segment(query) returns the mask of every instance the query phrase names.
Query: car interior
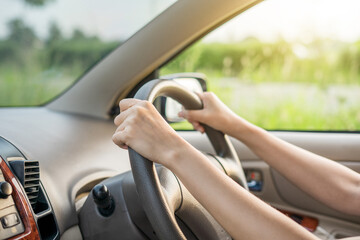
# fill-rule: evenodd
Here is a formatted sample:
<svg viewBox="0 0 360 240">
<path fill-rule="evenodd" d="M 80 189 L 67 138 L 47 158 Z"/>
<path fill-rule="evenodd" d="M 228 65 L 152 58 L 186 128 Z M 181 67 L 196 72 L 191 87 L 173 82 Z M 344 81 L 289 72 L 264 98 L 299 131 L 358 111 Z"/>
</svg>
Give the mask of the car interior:
<svg viewBox="0 0 360 240">
<path fill-rule="evenodd" d="M 121 99 L 133 97 L 151 101 L 169 123 L 179 122 L 176 115 L 181 105 L 188 109 L 202 109 L 202 102 L 194 92 L 206 91 L 209 87 L 207 75 L 197 72 L 175 72 L 171 74 L 162 74 L 161 69 L 209 33 L 261 2 L 256 0 L 183 0 L 174 2 L 85 72 L 75 83 L 49 102 L 36 106 L 0 107 L 0 239 L 219 239 L 232 238 L 196 200 L 173 173 L 161 165 L 153 164 L 134 151 L 121 149 L 113 143 L 111 138 L 116 128 L 112 120 L 120 111 L 118 104 Z M 360 216 L 345 214 L 326 206 L 298 188 L 253 153 L 239 141 L 211 128 L 206 128 L 206 134 L 191 130 L 177 130 L 178 134 L 207 156 L 212 163 L 253 194 L 289 217 L 321 239 L 338 239 L 360 236 Z M 272 134 L 295 145 L 340 163 L 360 174 L 360 128 L 349 131 L 316 131 L 272 130 Z"/>
</svg>

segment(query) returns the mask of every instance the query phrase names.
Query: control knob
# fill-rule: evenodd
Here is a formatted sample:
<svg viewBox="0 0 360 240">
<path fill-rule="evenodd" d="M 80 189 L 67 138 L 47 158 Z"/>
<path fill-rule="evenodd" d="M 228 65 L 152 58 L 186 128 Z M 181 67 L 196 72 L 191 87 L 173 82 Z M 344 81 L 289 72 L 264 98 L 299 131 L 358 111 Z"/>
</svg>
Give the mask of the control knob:
<svg viewBox="0 0 360 240">
<path fill-rule="evenodd" d="M 12 187 L 8 182 L 4 181 L 2 182 L 0 182 L 0 198 L 4 198 L 4 199 L 11 195 L 13 190 L 12 191 Z"/>
<path fill-rule="evenodd" d="M 103 216 L 109 216 L 113 213 L 115 206 L 115 204 L 110 192 L 106 186 L 107 185 L 102 184 L 98 184 L 93 188 L 92 193 L 95 204 L 96 204 L 99 211 Z"/>
</svg>

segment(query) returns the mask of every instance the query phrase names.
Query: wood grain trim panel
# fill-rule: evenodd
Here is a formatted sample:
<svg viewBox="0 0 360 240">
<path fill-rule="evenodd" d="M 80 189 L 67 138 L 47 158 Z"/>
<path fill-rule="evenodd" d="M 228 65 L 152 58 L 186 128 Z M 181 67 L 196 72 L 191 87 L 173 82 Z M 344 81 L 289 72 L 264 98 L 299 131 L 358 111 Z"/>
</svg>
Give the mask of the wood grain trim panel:
<svg viewBox="0 0 360 240">
<path fill-rule="evenodd" d="M 32 240 L 40 240 L 40 237 L 35 220 L 30 207 L 28 203 L 25 195 L 20 184 L 13 174 L 5 161 L 0 157 L 0 168 L 3 174 L 6 181 L 10 183 L 13 189 L 12 197 L 13 197 L 17 209 L 18 209 L 20 216 L 25 228 L 24 232 L 11 238 L 11 240 L 19 239 Z"/>
</svg>

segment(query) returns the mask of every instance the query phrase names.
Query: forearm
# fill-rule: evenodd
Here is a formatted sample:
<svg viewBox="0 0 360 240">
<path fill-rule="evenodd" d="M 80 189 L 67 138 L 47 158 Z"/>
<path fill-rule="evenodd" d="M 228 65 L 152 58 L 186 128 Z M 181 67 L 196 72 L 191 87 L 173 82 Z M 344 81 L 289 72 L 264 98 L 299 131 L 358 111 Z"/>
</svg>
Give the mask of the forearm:
<svg viewBox="0 0 360 240">
<path fill-rule="evenodd" d="M 246 239 L 314 239 L 313 235 L 308 232 L 289 219 L 248 192 L 246 191 L 209 162 L 207 158 L 190 146 L 187 146 L 187 150 L 180 153 L 175 157 L 173 166 L 169 167 L 179 178 L 182 182 L 193 195 L 230 234 L 233 238 L 238 239 L 246 237 Z"/>
<path fill-rule="evenodd" d="M 233 136 L 239 139 L 245 144 L 258 156 L 296 185 L 317 199 L 334 208 L 347 213 L 356 214 L 360 214 L 359 207 L 360 209 L 360 179 L 359 174 L 335 162 L 292 145 L 253 125 L 240 118 L 236 120 L 238 124 L 241 124 L 242 129 L 239 128 L 233 132 Z"/>
</svg>

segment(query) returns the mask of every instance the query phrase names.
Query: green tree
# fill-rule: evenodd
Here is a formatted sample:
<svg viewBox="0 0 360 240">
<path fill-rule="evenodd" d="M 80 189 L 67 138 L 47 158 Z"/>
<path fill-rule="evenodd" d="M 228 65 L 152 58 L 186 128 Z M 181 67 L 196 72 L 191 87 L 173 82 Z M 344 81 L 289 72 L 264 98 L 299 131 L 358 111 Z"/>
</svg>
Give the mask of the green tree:
<svg viewBox="0 0 360 240">
<path fill-rule="evenodd" d="M 52 0 L 24 0 L 25 2 L 26 3 L 33 6 L 42 6 L 51 1 L 54 1 Z"/>
<path fill-rule="evenodd" d="M 74 29 L 72 36 L 72 40 L 84 40 L 88 37 L 79 29 Z"/>
<path fill-rule="evenodd" d="M 52 45 L 62 41 L 63 39 L 62 33 L 60 28 L 59 27 L 56 22 L 52 22 L 49 28 L 49 35 L 47 40 L 47 44 L 50 45 Z"/>
<path fill-rule="evenodd" d="M 30 27 L 26 26 L 22 19 L 16 18 L 8 22 L 8 27 L 9 31 L 8 40 L 15 43 L 19 46 L 26 47 L 32 47 L 37 39 L 36 35 L 32 29 Z"/>
</svg>

